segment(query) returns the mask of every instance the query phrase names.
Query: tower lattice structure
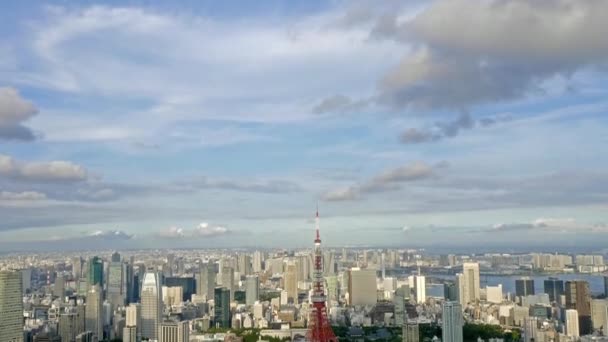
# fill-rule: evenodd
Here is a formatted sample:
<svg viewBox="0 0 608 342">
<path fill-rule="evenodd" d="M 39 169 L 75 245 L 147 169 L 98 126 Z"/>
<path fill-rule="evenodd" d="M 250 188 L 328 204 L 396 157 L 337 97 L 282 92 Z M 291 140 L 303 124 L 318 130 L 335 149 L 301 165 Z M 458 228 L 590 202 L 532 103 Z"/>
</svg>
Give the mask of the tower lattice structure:
<svg viewBox="0 0 608 342">
<path fill-rule="evenodd" d="M 316 233 L 316 237 L 314 241 L 314 275 L 313 284 L 312 307 L 309 319 L 309 328 L 307 334 L 307 341 L 316 342 L 336 342 L 338 341 L 332 329 L 327 316 L 326 302 L 326 298 L 324 290 L 323 263 L 319 225 L 319 213 L 317 208 L 315 223 Z"/>
</svg>

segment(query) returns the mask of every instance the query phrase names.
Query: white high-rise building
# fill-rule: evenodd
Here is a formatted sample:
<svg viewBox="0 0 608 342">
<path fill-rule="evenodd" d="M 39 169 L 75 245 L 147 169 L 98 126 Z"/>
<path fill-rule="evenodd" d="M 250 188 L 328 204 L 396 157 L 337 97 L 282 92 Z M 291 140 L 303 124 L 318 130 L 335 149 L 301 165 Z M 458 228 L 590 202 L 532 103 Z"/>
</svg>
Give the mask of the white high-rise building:
<svg viewBox="0 0 608 342">
<path fill-rule="evenodd" d="M 222 267 L 221 281 L 222 287 L 229 289 L 230 293 L 230 301 L 233 301 L 234 299 L 235 284 L 234 280 L 235 276 L 234 272 L 234 268 L 230 267 Z"/>
<path fill-rule="evenodd" d="M 566 330 L 565 332 L 567 336 L 577 338 L 579 337 L 579 322 L 578 311 L 574 309 L 569 309 L 565 311 L 565 316 Z"/>
<path fill-rule="evenodd" d="M 424 303 L 426 300 L 426 280 L 424 276 L 417 275 L 416 277 L 415 275 L 415 289 L 414 287 L 415 292 L 416 302 L 419 303 Z"/>
<path fill-rule="evenodd" d="M 183 288 L 180 286 L 173 286 L 169 287 L 165 286 L 162 286 L 162 299 L 164 304 L 169 307 L 178 305 L 182 302 L 183 296 Z"/>
<path fill-rule="evenodd" d="M 123 334 L 122 338 L 123 342 L 139 342 L 140 340 L 137 336 L 137 330 L 135 326 L 127 326 L 123 328 Z"/>
<path fill-rule="evenodd" d="M 502 303 L 503 297 L 502 286 L 503 285 L 499 284 L 496 286 L 487 286 L 486 289 L 486 298 L 487 302 L 499 304 Z"/>
<path fill-rule="evenodd" d="M 284 274 L 284 287 L 288 297 L 288 302 L 290 298 L 296 305 L 298 302 L 298 287 L 297 289 L 298 277 L 297 266 L 295 261 L 289 261 L 286 266 L 286 270 Z"/>
<path fill-rule="evenodd" d="M 187 321 L 183 321 L 179 322 L 164 322 L 159 325 L 159 331 L 158 342 L 189 342 L 189 325 Z"/>
<path fill-rule="evenodd" d="M 99 285 L 95 285 L 90 287 L 86 297 L 85 320 L 85 329 L 92 332 L 96 336 L 98 340 L 103 340 L 103 310 L 102 291 Z"/>
<path fill-rule="evenodd" d="M 397 279 L 393 277 L 385 277 L 383 281 L 384 291 L 388 291 L 392 292 L 396 290 L 397 286 Z"/>
<path fill-rule="evenodd" d="M 216 274 L 213 265 L 205 264 L 201 264 L 197 278 L 197 295 L 204 296 L 206 300 L 210 300 L 214 298 L 214 291 L 216 284 Z"/>
<path fill-rule="evenodd" d="M 126 307 L 126 314 L 125 327 L 134 327 L 137 339 L 140 340 L 141 338 L 141 305 L 137 303 L 133 303 Z M 122 341 L 124 342 L 124 336 Z M 129 334 L 131 333 L 129 330 Z"/>
<path fill-rule="evenodd" d="M 22 276 L 21 272 L 15 271 L 0 271 L 0 341 L 15 342 L 23 342 L 23 306 L 22 283 Z"/>
<path fill-rule="evenodd" d="M 536 317 L 527 317 L 525 318 L 524 319 L 524 342 L 531 342 L 538 341 L 538 318 Z"/>
<path fill-rule="evenodd" d="M 262 271 L 263 270 L 262 266 L 264 261 L 263 254 L 261 251 L 255 251 L 253 255 L 252 265 L 252 269 L 254 273 L 258 273 Z"/>
<path fill-rule="evenodd" d="M 480 299 L 480 288 L 479 265 L 478 263 L 463 263 L 463 273 L 457 275 L 456 280 L 458 288 L 459 298 L 459 302 L 463 307 L 470 303 L 474 303 Z"/>
<path fill-rule="evenodd" d="M 376 269 L 368 269 L 352 268 L 349 273 L 348 291 L 349 297 L 349 304 L 352 306 L 376 305 L 377 301 Z"/>
<path fill-rule="evenodd" d="M 608 334 L 608 300 L 604 299 L 592 299 L 591 304 L 591 312 L 592 328 L 595 330 L 603 329 L 604 335 Z"/>
<path fill-rule="evenodd" d="M 247 276 L 246 281 L 245 287 L 246 289 L 246 304 L 249 305 L 253 305 L 259 298 L 259 279 L 257 275 L 253 275 L 251 276 Z"/>
<path fill-rule="evenodd" d="M 463 326 L 462 307 L 459 303 L 455 302 L 445 302 L 443 306 L 442 315 L 443 324 L 442 325 L 442 341 L 457 342 L 463 342 Z"/>
<path fill-rule="evenodd" d="M 158 325 L 161 320 L 163 310 L 160 274 L 154 269 L 148 269 L 144 275 L 141 290 L 141 334 L 142 338 L 155 339 L 157 338 L 158 330 Z"/>
</svg>

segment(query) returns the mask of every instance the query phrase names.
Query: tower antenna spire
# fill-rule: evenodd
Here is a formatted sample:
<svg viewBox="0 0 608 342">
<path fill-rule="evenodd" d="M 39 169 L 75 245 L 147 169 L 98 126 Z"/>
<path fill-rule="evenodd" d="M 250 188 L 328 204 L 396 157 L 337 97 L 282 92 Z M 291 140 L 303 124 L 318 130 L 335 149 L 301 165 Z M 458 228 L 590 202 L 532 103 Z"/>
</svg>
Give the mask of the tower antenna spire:
<svg viewBox="0 0 608 342">
<path fill-rule="evenodd" d="M 319 224 L 319 212 L 317 203 L 316 217 L 315 219 L 316 237 L 314 241 L 314 253 L 313 257 L 314 263 L 313 293 L 311 298 L 312 304 L 312 309 L 310 313 L 309 326 L 306 340 L 312 342 L 337 342 L 337 339 L 331 328 L 327 315 L 326 302 L 326 297 L 324 289 L 323 264 Z"/>
</svg>

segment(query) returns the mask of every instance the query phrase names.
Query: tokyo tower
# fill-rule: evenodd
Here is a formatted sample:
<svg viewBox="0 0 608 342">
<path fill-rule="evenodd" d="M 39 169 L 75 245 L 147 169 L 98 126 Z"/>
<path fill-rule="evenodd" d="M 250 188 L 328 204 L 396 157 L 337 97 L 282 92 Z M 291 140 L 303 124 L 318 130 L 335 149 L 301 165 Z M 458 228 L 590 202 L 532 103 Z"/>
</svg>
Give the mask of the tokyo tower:
<svg viewBox="0 0 608 342">
<path fill-rule="evenodd" d="M 316 237 L 314 241 L 314 275 L 313 284 L 312 307 L 309 319 L 309 328 L 306 337 L 307 341 L 316 342 L 337 342 L 338 340 L 332 330 L 327 315 L 326 304 L 326 298 L 324 290 L 323 263 L 321 248 L 321 243 L 319 227 L 319 213 L 317 208 L 315 223 L 316 229 Z"/>
</svg>

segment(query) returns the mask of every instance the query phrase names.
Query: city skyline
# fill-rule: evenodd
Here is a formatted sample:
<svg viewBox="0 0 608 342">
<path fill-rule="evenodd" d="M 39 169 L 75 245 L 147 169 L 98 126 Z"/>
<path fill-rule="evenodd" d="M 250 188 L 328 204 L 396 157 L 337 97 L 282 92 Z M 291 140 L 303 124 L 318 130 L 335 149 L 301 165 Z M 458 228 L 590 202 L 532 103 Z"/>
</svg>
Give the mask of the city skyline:
<svg viewBox="0 0 608 342">
<path fill-rule="evenodd" d="M 154 5 L 140 1 L 48 4 L 30 1 L 3 4 L 0 14 L 0 232 L 0 252 L 23 250 L 202 248 L 208 247 L 299 248 L 312 246 L 315 204 L 319 204 L 324 246 L 393 246 L 454 249 L 539 250 L 551 234 L 551 250 L 600 250 L 608 243 L 608 158 L 604 158 L 608 121 L 605 84 L 608 46 L 603 34 L 608 28 L 602 14 L 608 12 L 608 3 L 588 0 L 544 3 L 517 1 L 418 1 L 377 3 L 369 1 L 274 1 L 259 3 L 187 1 Z M 471 241 L 484 241 L 484 246 L 471 246 Z"/>
</svg>

